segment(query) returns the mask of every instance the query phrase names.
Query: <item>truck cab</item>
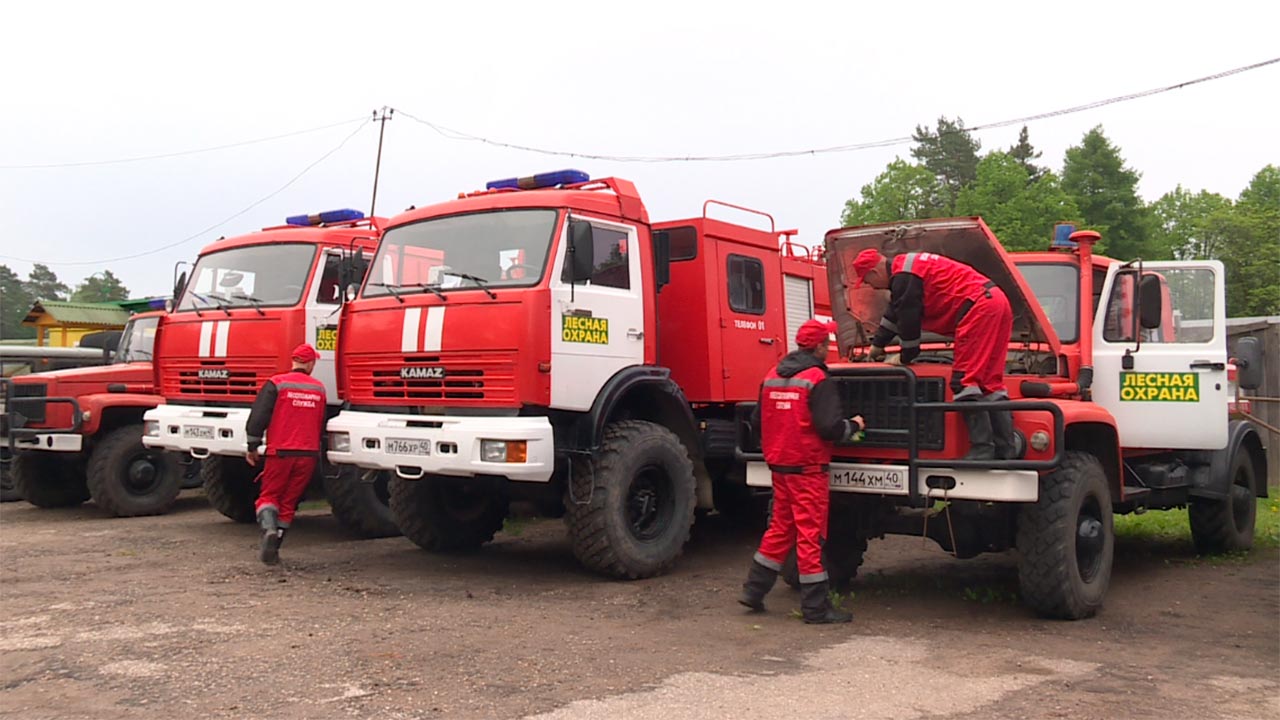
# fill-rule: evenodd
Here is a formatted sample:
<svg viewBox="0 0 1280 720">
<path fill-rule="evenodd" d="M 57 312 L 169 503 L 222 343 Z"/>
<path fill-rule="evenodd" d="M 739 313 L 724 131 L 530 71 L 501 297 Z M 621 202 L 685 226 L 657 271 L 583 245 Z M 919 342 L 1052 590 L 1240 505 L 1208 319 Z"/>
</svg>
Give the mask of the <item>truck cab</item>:
<svg viewBox="0 0 1280 720">
<path fill-rule="evenodd" d="M 746 487 L 734 458 L 735 404 L 756 396 L 761 377 L 787 350 L 790 326 L 828 309 L 818 279 L 826 269 L 805 247 L 781 251 L 795 231 L 778 231 L 769 215 L 730 207 L 756 226 L 714 219 L 706 212 L 723 204 L 705 203 L 700 217 L 652 223 L 633 183 L 619 178 L 591 179 L 576 170 L 496 181 L 448 202 L 412 210 L 390 220 L 358 299 L 345 305 L 338 367 L 347 408 L 329 422 L 329 460 L 389 476 L 392 515 L 405 535 L 428 551 L 479 546 L 499 531 L 511 500 L 530 500 L 548 514 L 565 516 L 574 551 L 584 566 L 615 577 L 645 577 L 669 569 L 683 549 L 696 508 L 712 509 L 722 498 L 740 498 Z"/>
<path fill-rule="evenodd" d="M 290 370 L 289 352 L 301 342 L 313 344 L 320 356 L 313 374 L 326 385 L 331 413 L 337 412 L 339 402 L 334 369 L 338 330 L 347 285 L 358 283 L 363 255 L 377 248 L 382 219 L 365 219 L 358 210 L 338 210 L 292 217 L 283 225 L 218 241 L 204 248 L 189 275 L 179 280 L 173 310 L 167 315 L 156 345 L 156 376 L 164 403 L 146 414 L 145 446 L 202 458 L 201 476 L 211 503 L 223 514 L 238 521 L 251 522 L 257 490 L 252 469 L 242 459 L 247 449 L 246 422 L 258 390 L 271 376 Z M 344 523 L 365 533 L 378 525 L 366 516 L 380 514 L 373 491 L 367 487 L 359 494 L 373 506 L 347 507 L 339 500 L 334 511 Z M 326 476 L 326 487 L 332 488 L 349 481 Z M 390 532 L 384 523 L 380 535 Z"/>
</svg>

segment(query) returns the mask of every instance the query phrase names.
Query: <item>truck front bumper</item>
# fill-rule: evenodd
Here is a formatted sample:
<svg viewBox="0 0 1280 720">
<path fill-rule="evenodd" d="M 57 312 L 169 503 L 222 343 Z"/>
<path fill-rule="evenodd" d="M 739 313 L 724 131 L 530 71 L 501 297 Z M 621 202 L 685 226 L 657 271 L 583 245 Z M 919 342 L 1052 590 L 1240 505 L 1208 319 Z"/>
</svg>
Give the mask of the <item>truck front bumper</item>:
<svg viewBox="0 0 1280 720">
<path fill-rule="evenodd" d="M 522 482 L 548 482 L 554 471 L 554 441 L 550 421 L 543 417 L 413 415 L 344 411 L 328 421 L 329 448 L 327 455 L 330 462 L 392 472 L 404 479 L 418 479 L 430 474 L 461 477 L 496 476 Z M 519 462 L 485 460 L 482 447 L 487 443 L 523 444 L 525 458 Z"/>
<path fill-rule="evenodd" d="M 1038 500 L 1039 478 L 1038 472 L 1026 470 L 985 470 L 979 469 L 921 468 L 918 472 L 918 487 L 920 497 L 948 500 L 975 500 L 993 502 L 1034 502 Z M 908 467 L 900 465 L 883 465 L 844 463 L 831 463 L 830 468 L 830 491 L 908 497 Z M 747 485 L 757 487 L 772 487 L 772 474 L 765 462 L 748 462 Z"/>
<path fill-rule="evenodd" d="M 251 411 L 247 408 L 222 408 L 173 405 L 161 405 L 145 412 L 143 443 L 147 447 L 188 453 L 197 459 L 213 455 L 244 455 L 247 450 L 246 422 Z"/>
<path fill-rule="evenodd" d="M 83 436 L 77 433 L 60 432 L 38 433 L 19 436 L 15 438 L 13 446 L 16 450 L 25 451 L 43 451 L 77 453 L 83 449 Z"/>
</svg>

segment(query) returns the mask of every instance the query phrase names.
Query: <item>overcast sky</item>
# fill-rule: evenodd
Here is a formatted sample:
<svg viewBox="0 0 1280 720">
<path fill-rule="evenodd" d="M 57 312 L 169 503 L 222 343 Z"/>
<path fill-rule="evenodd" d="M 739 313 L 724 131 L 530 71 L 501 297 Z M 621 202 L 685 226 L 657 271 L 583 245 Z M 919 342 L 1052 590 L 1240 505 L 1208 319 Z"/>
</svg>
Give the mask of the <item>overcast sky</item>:
<svg viewBox="0 0 1280 720">
<path fill-rule="evenodd" d="M 467 133 L 526 145 L 612 155 L 701 155 L 815 148 L 903 136 L 944 114 L 974 125 L 1048 111 L 1188 80 L 1280 56 L 1280 2 L 1055 3 L 711 2 L 222 2 L 6 3 L 0 58 L 0 166 L 100 161 L 210 147 L 355 120 L 385 105 Z M 209 241 L 280 223 L 286 215 L 343 207 L 369 209 L 377 136 L 376 125 L 353 123 L 289 138 L 213 152 L 140 162 L 40 169 L 0 169 L 0 207 L 5 219 L 0 261 L 25 277 L 32 259 L 49 263 L 67 284 L 109 268 L 138 296 L 167 293 L 176 261 L 191 260 Z M 708 197 L 761 208 L 812 244 L 837 225 L 843 203 L 910 146 L 756 162 L 640 164 L 549 157 L 444 138 L 426 126 L 399 115 L 387 126 L 377 211 L 384 216 L 480 187 L 489 179 L 567 167 L 634 180 L 655 220 L 697 216 Z M 1178 185 L 1236 196 L 1261 166 L 1280 162 L 1280 64 L 1175 92 L 1030 124 L 1030 136 L 1047 165 L 1060 170 L 1064 150 L 1098 123 L 1142 177 L 1140 193 L 1150 201 Z M 239 217 L 180 246 L 133 260 L 97 262 L 178 242 L 263 199 L 354 133 L 355 137 L 288 188 Z M 977 133 L 985 150 L 1014 143 L 1017 126 Z"/>
</svg>

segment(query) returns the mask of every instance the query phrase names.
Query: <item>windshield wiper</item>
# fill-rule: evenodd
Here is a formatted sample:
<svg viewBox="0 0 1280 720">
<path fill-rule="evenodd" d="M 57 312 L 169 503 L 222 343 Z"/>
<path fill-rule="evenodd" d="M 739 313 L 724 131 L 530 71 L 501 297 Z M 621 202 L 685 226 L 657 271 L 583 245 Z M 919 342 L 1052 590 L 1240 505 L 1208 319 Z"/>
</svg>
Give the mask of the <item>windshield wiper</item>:
<svg viewBox="0 0 1280 720">
<path fill-rule="evenodd" d="M 385 283 L 375 282 L 373 283 L 368 283 L 368 285 L 386 288 L 389 293 L 401 304 L 405 302 L 401 296 L 396 290 L 396 286 Z"/>
<path fill-rule="evenodd" d="M 449 271 L 447 274 L 462 278 L 473 282 L 481 289 L 492 299 L 497 299 L 497 294 L 487 287 L 489 281 L 483 278 L 467 273 Z"/>
<path fill-rule="evenodd" d="M 247 296 L 242 296 L 244 300 L 248 301 L 254 308 L 260 316 L 264 316 L 267 314 L 262 310 L 261 305 L 262 301 L 254 297 L 245 295 Z"/>
<path fill-rule="evenodd" d="M 434 294 L 443 301 L 448 301 L 449 298 L 434 284 L 422 283 L 418 283 L 407 286 L 429 291 Z"/>
<path fill-rule="evenodd" d="M 223 311 L 225 315 L 229 317 L 231 314 L 229 311 L 228 306 L 223 303 L 223 300 L 227 300 L 230 299 L 215 293 L 210 293 L 209 297 L 215 298 L 214 303 L 218 310 Z"/>
</svg>

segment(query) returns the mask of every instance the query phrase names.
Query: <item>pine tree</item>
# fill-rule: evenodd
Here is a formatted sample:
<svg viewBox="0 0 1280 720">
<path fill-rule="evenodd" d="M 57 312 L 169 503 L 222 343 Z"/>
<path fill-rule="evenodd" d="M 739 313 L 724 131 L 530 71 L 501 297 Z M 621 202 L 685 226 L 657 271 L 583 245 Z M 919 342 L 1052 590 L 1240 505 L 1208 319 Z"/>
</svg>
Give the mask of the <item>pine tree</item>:
<svg viewBox="0 0 1280 720">
<path fill-rule="evenodd" d="M 936 131 L 917 125 L 912 137 L 918 145 L 911 150 L 911 155 L 933 173 L 941 185 L 942 193 L 940 205 L 935 208 L 937 216 L 954 214 L 955 202 L 961 190 L 977 179 L 978 151 L 982 145 L 965 129 L 963 120 L 957 116 L 955 121 L 939 116 Z"/>
<path fill-rule="evenodd" d="M 1125 165 L 1118 149 L 1104 135 L 1102 127 L 1097 126 L 1084 135 L 1081 144 L 1067 149 L 1062 178 L 1062 187 L 1073 199 L 1081 214 L 1083 227 L 1101 232 L 1111 256 L 1125 260 L 1151 255 L 1149 241 L 1152 220 L 1148 208 L 1137 195 L 1137 184 L 1141 175 Z"/>
</svg>

